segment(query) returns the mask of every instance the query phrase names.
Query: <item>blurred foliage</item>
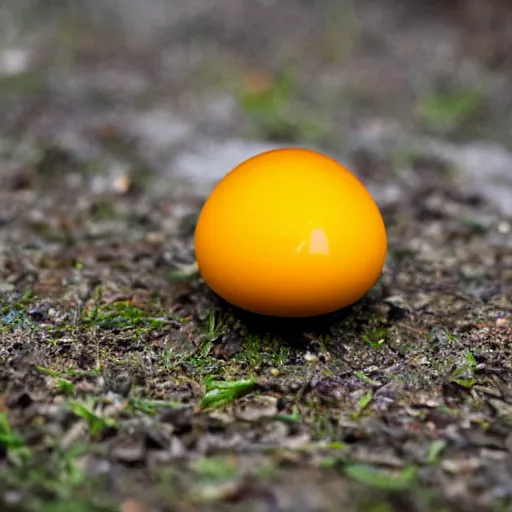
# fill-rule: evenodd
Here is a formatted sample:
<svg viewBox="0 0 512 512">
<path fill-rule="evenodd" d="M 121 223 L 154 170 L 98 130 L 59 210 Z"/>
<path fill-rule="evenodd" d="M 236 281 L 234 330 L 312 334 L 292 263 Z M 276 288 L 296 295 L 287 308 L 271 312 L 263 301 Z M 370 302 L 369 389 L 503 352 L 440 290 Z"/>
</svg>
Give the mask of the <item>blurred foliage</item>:
<svg viewBox="0 0 512 512">
<path fill-rule="evenodd" d="M 255 127 L 258 135 L 266 140 L 271 140 L 285 142 L 294 142 L 299 141 L 314 142 L 319 140 L 324 132 L 321 125 L 312 119 L 304 105 L 299 100 L 298 85 L 295 75 L 289 68 L 274 76 L 266 71 L 258 71 L 249 75 L 246 81 L 246 86 L 241 95 L 241 104 L 247 115 Z"/>
<path fill-rule="evenodd" d="M 485 105 L 485 98 L 483 92 L 478 89 L 460 89 L 452 91 L 437 93 L 426 96 L 420 100 L 417 106 L 417 114 L 419 119 L 425 127 L 441 134 L 449 134 L 455 131 L 463 124 L 471 120 Z"/>
</svg>

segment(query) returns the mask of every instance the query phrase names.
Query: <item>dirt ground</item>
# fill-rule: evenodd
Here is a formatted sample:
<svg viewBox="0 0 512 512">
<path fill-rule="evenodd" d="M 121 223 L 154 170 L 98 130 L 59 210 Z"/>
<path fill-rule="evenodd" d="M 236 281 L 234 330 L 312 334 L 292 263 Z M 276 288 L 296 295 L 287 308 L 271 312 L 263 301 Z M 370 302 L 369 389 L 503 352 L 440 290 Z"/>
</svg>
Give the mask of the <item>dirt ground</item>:
<svg viewBox="0 0 512 512">
<path fill-rule="evenodd" d="M 512 66 L 508 59 L 507 7 L 501 2 L 435 2 L 299 0 L 148 1 L 142 11 L 136 1 L 70 2 L 68 7 L 32 0 L 2 10 L 0 58 L 0 505 L 4 511 L 59 511 L 184 512 L 237 510 L 279 512 L 503 511 L 512 510 L 512 158 L 510 147 Z M 356 305 L 324 318 L 288 321 L 260 318 L 232 308 L 214 296 L 188 267 L 194 262 L 193 231 L 202 204 L 215 182 L 244 158 L 278 145 L 315 147 L 347 163 L 368 187 L 381 207 L 388 231 L 389 253 L 381 281 Z"/>
</svg>

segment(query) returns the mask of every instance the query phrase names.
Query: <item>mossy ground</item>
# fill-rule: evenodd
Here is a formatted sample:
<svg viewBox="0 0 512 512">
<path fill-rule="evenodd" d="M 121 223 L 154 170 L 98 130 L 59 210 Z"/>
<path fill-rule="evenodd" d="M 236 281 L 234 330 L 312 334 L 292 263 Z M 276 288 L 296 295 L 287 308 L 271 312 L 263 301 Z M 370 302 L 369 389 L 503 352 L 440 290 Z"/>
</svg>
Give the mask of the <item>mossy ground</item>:
<svg viewBox="0 0 512 512">
<path fill-rule="evenodd" d="M 6 118 L 2 133 L 0 205 L 0 504 L 3 510 L 166 511 L 229 510 L 386 512 L 390 511 L 507 510 L 512 506 L 511 425 L 512 264 L 510 223 L 495 206 L 459 184 L 457 170 L 429 154 L 357 151 L 356 168 L 367 182 L 400 187 L 400 196 L 381 205 L 389 235 L 389 254 L 381 280 L 362 301 L 333 315 L 304 321 L 266 319 L 237 310 L 214 296 L 196 275 L 180 275 L 179 268 L 193 262 L 192 232 L 203 196 L 177 193 L 154 157 L 119 124 L 91 122 L 75 104 L 102 109 L 112 98 L 72 95 L 71 106 L 62 105 L 62 88 L 38 87 L 31 77 L 25 93 L 17 81 L 16 91 L 25 97 L 21 110 Z M 243 131 L 250 125 L 260 137 L 310 143 L 332 150 L 334 135 L 301 120 L 328 107 L 303 101 L 286 79 L 259 95 L 254 76 L 240 103 Z M 75 153 L 57 137 L 67 115 L 84 129 L 64 129 L 96 145 L 97 151 Z M 423 105 L 424 120 L 450 118 L 450 130 L 457 130 L 454 109 L 470 116 L 472 108 L 453 107 L 433 100 Z M 50 118 L 57 135 L 43 131 L 44 118 L 33 123 L 26 109 L 32 100 Z M 219 71 L 224 61 L 214 68 L 200 69 L 203 77 Z M 201 83 L 209 95 L 219 92 Z M 333 50 L 330 38 L 321 46 Z M 8 82 L 0 91 L 7 98 Z"/>
</svg>

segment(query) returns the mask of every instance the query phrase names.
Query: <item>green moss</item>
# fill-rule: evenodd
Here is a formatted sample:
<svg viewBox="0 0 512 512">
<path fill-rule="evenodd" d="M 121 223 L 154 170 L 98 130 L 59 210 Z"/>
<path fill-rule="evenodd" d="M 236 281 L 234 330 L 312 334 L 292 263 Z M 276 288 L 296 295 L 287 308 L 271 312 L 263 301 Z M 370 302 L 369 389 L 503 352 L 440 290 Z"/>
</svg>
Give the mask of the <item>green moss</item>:
<svg viewBox="0 0 512 512">
<path fill-rule="evenodd" d="M 440 439 L 442 440 L 437 440 L 432 442 L 429 447 L 427 457 L 427 463 L 432 464 L 437 463 L 442 453 L 447 445 L 447 441 Z"/>
<path fill-rule="evenodd" d="M 355 373 L 354 371 L 354 375 L 358 377 L 365 382 L 373 386 L 379 386 L 380 384 L 379 382 L 374 380 L 367 376 L 364 372 L 360 371 L 356 371 Z"/>
<path fill-rule="evenodd" d="M 11 331 L 16 328 L 32 329 L 37 325 L 31 320 L 29 313 L 30 306 L 35 300 L 31 292 L 29 290 L 23 294 L 13 294 L 4 298 L 0 298 L 0 332 L 3 328 L 7 331 Z"/>
<path fill-rule="evenodd" d="M 78 378 L 83 377 L 94 377 L 100 375 L 100 369 L 87 370 L 72 368 L 63 368 L 58 370 L 52 369 L 45 367 L 40 366 L 36 366 L 36 369 L 48 375 L 55 377 L 60 378 L 65 375 L 69 377 L 74 377 Z"/>
<path fill-rule="evenodd" d="M 134 396 L 130 397 L 127 405 L 130 410 L 137 411 L 149 416 L 154 416 L 160 409 L 179 408 L 183 405 L 174 401 L 158 400 Z"/>
<path fill-rule="evenodd" d="M 9 460 L 17 466 L 21 466 L 28 457 L 30 457 L 30 449 L 26 446 L 22 435 L 11 427 L 7 414 L 1 411 L 0 416 L 0 446 L 3 446 L 7 452 Z"/>
<path fill-rule="evenodd" d="M 334 417 L 331 413 L 311 409 L 307 417 L 307 423 L 312 426 L 313 434 L 313 439 L 318 440 L 333 440 L 337 438 L 339 432 L 338 423 L 338 419 Z"/>
<path fill-rule="evenodd" d="M 263 338 L 257 334 L 250 334 L 245 336 L 242 342 L 242 351 L 234 356 L 233 360 L 243 362 L 253 369 L 260 369 L 265 366 L 272 366 L 281 367 L 286 364 L 290 355 L 290 347 L 286 345 L 277 337 L 267 336 Z"/>
<path fill-rule="evenodd" d="M 278 469 L 275 462 L 268 460 L 263 464 L 258 467 L 255 471 L 255 477 L 264 481 L 268 481 L 275 482 L 279 474 Z"/>
<path fill-rule="evenodd" d="M 378 329 L 367 333 L 362 336 L 362 340 L 372 348 L 375 349 L 381 349 L 386 340 L 386 338 L 389 334 L 389 331 L 386 329 Z"/>
<path fill-rule="evenodd" d="M 298 406 L 294 404 L 292 408 L 292 412 L 289 414 L 281 414 L 276 417 L 276 419 L 287 422 L 296 423 L 302 423 L 302 419 Z"/>
<path fill-rule="evenodd" d="M 477 364 L 473 354 L 471 351 L 467 351 L 463 358 L 457 362 L 457 367 L 451 372 L 450 379 L 457 384 L 463 387 L 467 388 L 471 388 L 477 381 L 475 377 L 475 372 Z"/>
<path fill-rule="evenodd" d="M 14 487 L 21 491 L 22 502 L 20 510 L 32 511 L 77 510 L 104 512 L 119 510 L 111 504 L 111 499 L 105 499 L 106 493 L 101 491 L 105 488 L 98 479 L 89 478 L 79 463 L 80 459 L 89 451 L 89 447 L 82 444 L 76 444 L 65 450 L 56 449 L 42 459 L 34 454 L 24 460 L 22 464 L 3 474 L 2 483 L 0 489 L 4 486 L 8 488 Z"/>
<path fill-rule="evenodd" d="M 202 457 L 193 461 L 192 468 L 202 481 L 215 482 L 217 483 L 232 480 L 238 475 L 238 468 L 231 458 L 216 456 L 218 457 Z"/>
<path fill-rule="evenodd" d="M 42 92 L 47 89 L 47 81 L 45 76 L 39 72 L 27 71 L 13 76 L 3 77 L 0 80 L 0 99 L 4 102 L 7 98 L 11 101 L 30 95 Z"/>
<path fill-rule="evenodd" d="M 105 430 L 116 425 L 116 422 L 113 418 L 105 417 L 96 412 L 97 401 L 92 397 L 88 397 L 85 401 L 78 400 L 74 400 L 68 403 L 70 408 L 75 415 L 85 420 L 88 424 L 90 433 L 93 438 L 96 438 Z"/>
<path fill-rule="evenodd" d="M 368 486 L 387 491 L 399 491 L 413 487 L 416 482 L 416 476 L 417 472 L 416 468 L 411 466 L 399 471 L 387 471 L 375 468 L 362 464 L 349 464 L 344 469 L 344 473 L 349 477 Z"/>
<path fill-rule="evenodd" d="M 322 469 L 329 469 L 338 468 L 342 462 L 339 457 L 333 456 L 327 456 L 321 458 L 318 463 L 318 467 Z"/>
<path fill-rule="evenodd" d="M 250 379 L 234 381 L 218 381 L 208 378 L 205 382 L 205 394 L 201 400 L 201 407 L 205 409 L 219 407 L 235 400 L 243 396 L 253 390 L 256 385 L 256 379 Z"/>
<path fill-rule="evenodd" d="M 377 502 L 373 501 L 369 502 L 368 500 L 363 500 L 361 504 L 359 502 L 357 510 L 359 512 L 395 512 L 395 508 L 391 505 L 387 503 L 383 502 Z"/>
<path fill-rule="evenodd" d="M 74 498 L 69 500 L 57 500 L 53 502 L 49 502 L 42 504 L 38 504 L 33 510 L 44 512 L 68 512 L 71 510 L 78 512 L 119 512 L 119 507 L 116 505 L 100 504 L 96 503 L 90 498 L 78 500 Z"/>
<path fill-rule="evenodd" d="M 146 330 L 159 329 L 166 325 L 170 319 L 163 311 L 147 311 L 139 307 L 134 305 L 129 301 L 120 301 L 105 305 L 96 305 L 91 312 L 84 314 L 82 318 L 82 324 L 87 327 L 96 326 L 106 329 L 127 329 L 140 328 L 138 332 L 140 334 Z M 159 313 L 163 316 L 154 316 Z"/>
<path fill-rule="evenodd" d="M 92 218 L 96 221 L 104 221 L 113 220 L 119 217 L 117 212 L 116 203 L 112 199 L 104 198 L 98 198 L 91 204 L 90 211 Z"/>
<path fill-rule="evenodd" d="M 63 378 L 59 378 L 57 382 L 58 387 L 61 393 L 65 395 L 74 396 L 76 391 L 74 383 L 67 379 Z"/>
<path fill-rule="evenodd" d="M 368 407 L 373 398 L 373 391 L 369 391 L 365 393 L 365 395 L 359 400 L 358 405 L 358 411 L 356 416 L 358 416 L 362 414 L 364 410 Z"/>
<path fill-rule="evenodd" d="M 462 215 L 460 218 L 461 225 L 469 229 L 475 233 L 483 233 L 486 231 L 486 227 L 477 219 L 473 217 L 466 215 Z"/>
<path fill-rule="evenodd" d="M 274 140 L 290 142 L 303 141 L 318 141 L 324 134 L 324 130 L 319 123 L 312 121 L 312 116 L 308 115 L 304 108 L 298 100 L 298 85 L 294 74 L 289 68 L 273 77 L 269 75 L 263 77 L 268 82 L 265 86 L 254 89 L 249 88 L 242 91 L 240 102 L 242 107 L 255 128 L 258 135 L 267 140 Z"/>
<path fill-rule="evenodd" d="M 243 342 L 243 350 L 241 354 L 237 355 L 237 359 L 245 361 L 250 367 L 254 368 L 264 363 L 267 359 L 265 351 L 263 349 L 263 343 L 258 335 L 250 335 L 245 338 Z"/>
<path fill-rule="evenodd" d="M 434 93 L 424 97 L 420 100 L 417 106 L 417 114 L 420 121 L 427 127 L 441 133 L 450 133 L 456 130 L 464 123 L 471 119 L 485 105 L 485 98 L 482 91 L 478 89 L 459 89 L 446 92 Z"/>
</svg>

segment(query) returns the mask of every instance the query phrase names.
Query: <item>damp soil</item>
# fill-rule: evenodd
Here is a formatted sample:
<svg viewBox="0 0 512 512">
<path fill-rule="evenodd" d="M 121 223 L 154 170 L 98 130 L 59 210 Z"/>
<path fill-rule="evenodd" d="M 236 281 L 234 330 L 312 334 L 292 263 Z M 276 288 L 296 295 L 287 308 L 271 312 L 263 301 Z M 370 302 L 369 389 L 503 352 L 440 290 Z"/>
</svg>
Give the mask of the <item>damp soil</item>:
<svg viewBox="0 0 512 512">
<path fill-rule="evenodd" d="M 2 511 L 63 510 L 142 512 L 249 511 L 506 511 L 512 506 L 512 197 L 508 93 L 511 76 L 501 38 L 492 39 L 482 19 L 456 4 L 383 2 L 339 3 L 280 0 L 280 4 L 227 1 L 212 11 L 193 1 L 169 19 L 162 33 L 133 40 L 127 27 L 99 27 L 96 17 L 48 6 L 51 31 L 28 25 L 33 38 L 1 51 L 0 118 L 0 497 Z M 356 172 L 378 201 L 388 230 L 389 253 L 380 281 L 361 302 L 329 316 L 300 320 L 267 319 L 235 309 L 212 294 L 194 271 L 193 232 L 198 213 L 213 184 L 238 161 L 260 150 L 282 144 L 315 148 L 337 156 Z"/>
</svg>

